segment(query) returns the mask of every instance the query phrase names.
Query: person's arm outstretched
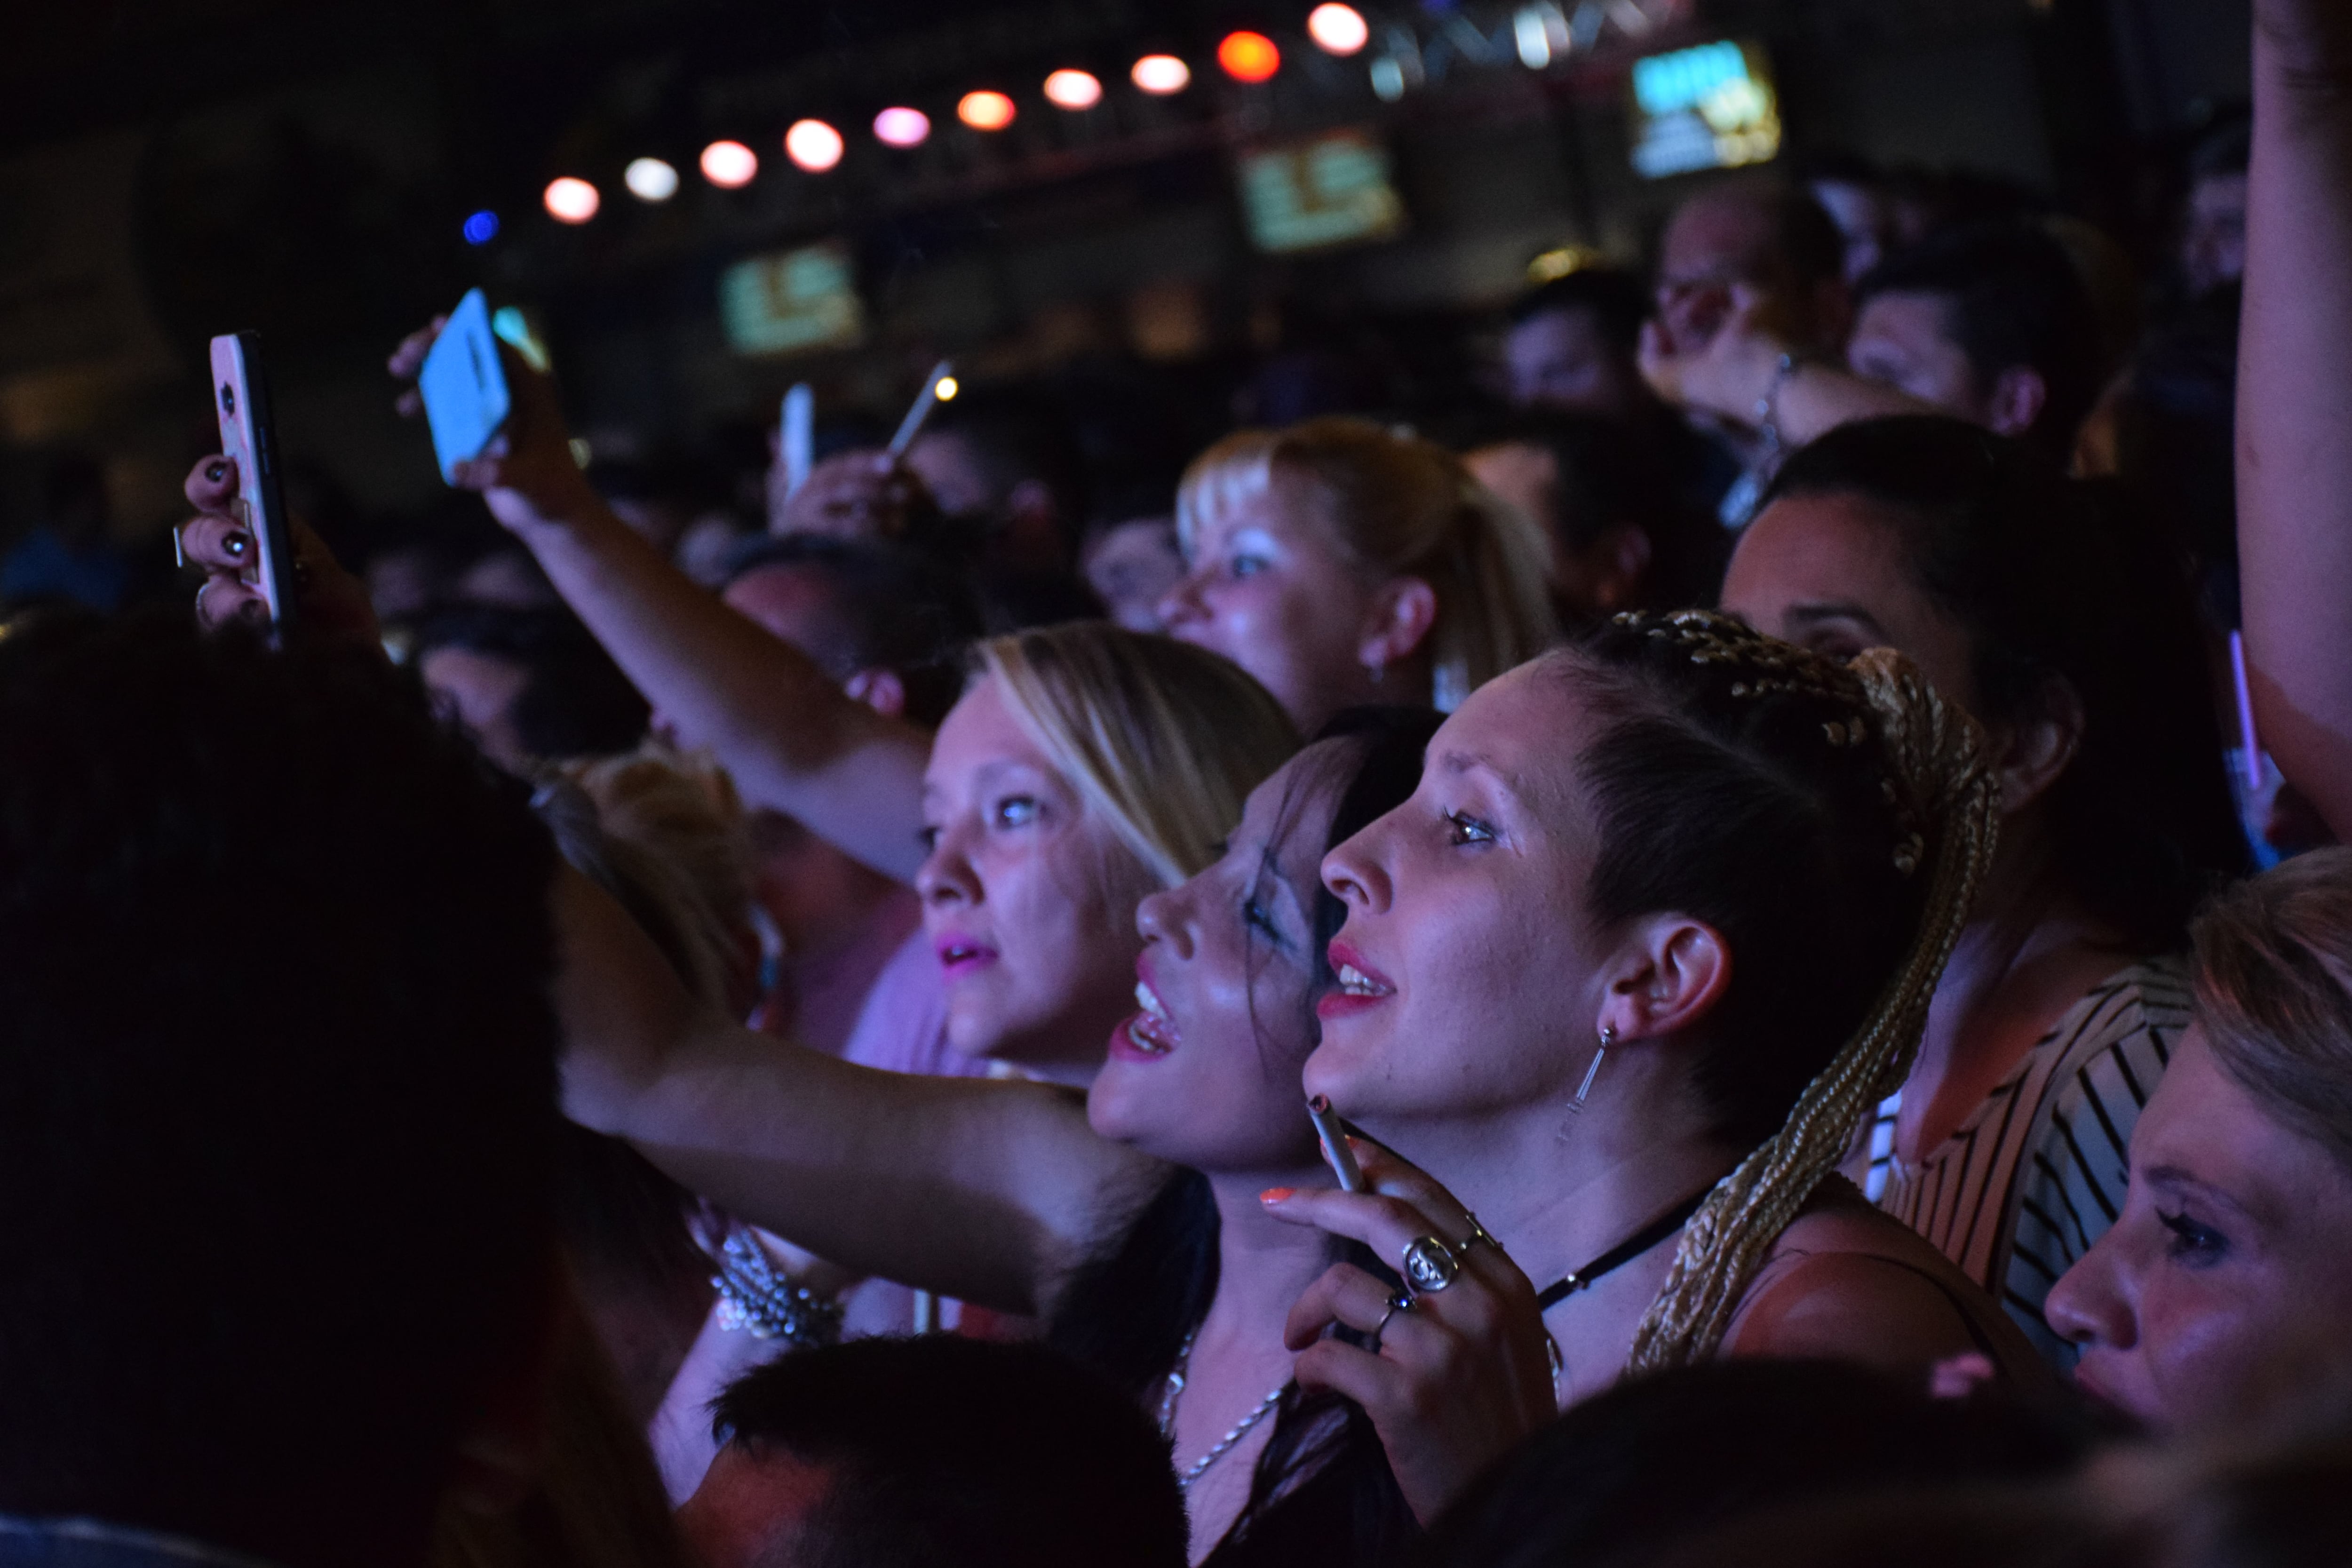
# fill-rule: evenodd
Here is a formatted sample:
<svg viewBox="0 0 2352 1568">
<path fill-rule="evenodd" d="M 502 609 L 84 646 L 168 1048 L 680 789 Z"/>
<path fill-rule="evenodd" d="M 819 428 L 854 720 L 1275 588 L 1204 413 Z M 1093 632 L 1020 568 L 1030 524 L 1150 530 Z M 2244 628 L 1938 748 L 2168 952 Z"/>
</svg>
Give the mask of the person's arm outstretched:
<svg viewBox="0 0 2352 1568">
<path fill-rule="evenodd" d="M 844 851 L 887 875 L 909 880 L 921 861 L 919 795 L 929 740 L 921 731 L 851 698 L 819 664 L 727 607 L 621 522 L 587 482 L 572 457 L 561 413 L 549 379 L 506 355 L 513 408 L 506 429 L 488 455 L 456 467 L 457 482 L 481 493 L 493 514 L 530 549 L 559 592 L 640 690 L 676 724 L 682 742 L 712 749 L 747 800 L 792 816 Z M 414 375 L 433 341 L 437 325 L 405 341 L 390 365 L 397 375 Z"/>
<path fill-rule="evenodd" d="M 626 1139 L 674 1178 L 743 1218 L 845 1267 L 1003 1310 L 1042 1315 L 1070 1272 L 1107 1246 L 1166 1180 L 1167 1167 L 1093 1133 L 1081 1101 L 1067 1090 L 1035 1083 L 923 1077 L 865 1068 L 740 1027 L 696 1005 L 626 913 L 584 877 L 564 873 L 554 896 L 563 963 L 557 996 L 565 1031 L 564 1093 L 567 1113 L 589 1127 Z"/>
<path fill-rule="evenodd" d="M 2263 740 L 2290 783 L 2312 801 L 2338 837 L 2352 838 L 2352 10 L 2336 0 L 2258 0 L 2254 7 L 2254 114 L 2237 425 L 2239 537 L 2244 632 L 2256 715 Z"/>
</svg>

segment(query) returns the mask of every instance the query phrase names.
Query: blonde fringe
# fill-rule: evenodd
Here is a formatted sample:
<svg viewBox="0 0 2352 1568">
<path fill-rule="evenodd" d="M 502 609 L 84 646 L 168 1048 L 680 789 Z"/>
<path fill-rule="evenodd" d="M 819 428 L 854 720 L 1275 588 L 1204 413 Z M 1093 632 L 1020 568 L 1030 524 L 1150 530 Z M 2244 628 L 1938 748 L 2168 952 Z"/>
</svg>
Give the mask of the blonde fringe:
<svg viewBox="0 0 2352 1568">
<path fill-rule="evenodd" d="M 1636 1331 L 1627 1374 L 1698 1363 L 1714 1355 L 1754 1274 L 1822 1182 L 1840 1163 L 1863 1116 L 1906 1078 L 1922 1034 L 1930 1001 L 1992 857 L 1998 837 L 1999 783 L 1985 756 L 1983 734 L 1965 713 L 1947 704 L 1900 654 L 1874 648 L 1852 662 L 1902 805 L 1932 851 L 1932 879 L 1915 941 L 1864 1024 L 1805 1089 L 1781 1127 L 1718 1184 L 1684 1231 L 1668 1279 Z"/>
</svg>

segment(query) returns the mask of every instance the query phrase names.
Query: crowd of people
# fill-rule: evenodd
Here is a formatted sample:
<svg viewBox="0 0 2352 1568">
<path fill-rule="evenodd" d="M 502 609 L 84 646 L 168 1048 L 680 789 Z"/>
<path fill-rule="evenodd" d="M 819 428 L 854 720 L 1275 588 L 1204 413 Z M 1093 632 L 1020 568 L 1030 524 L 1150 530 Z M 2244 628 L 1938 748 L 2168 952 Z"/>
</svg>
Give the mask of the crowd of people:
<svg viewBox="0 0 2352 1568">
<path fill-rule="evenodd" d="M 1316 375 L 1268 376 L 1257 401 L 1300 416 L 1231 429 L 1157 479 L 982 386 L 898 458 L 856 443 L 759 488 L 760 528 L 685 506 L 659 476 L 580 466 L 553 381 L 514 358 L 504 432 L 453 477 L 501 531 L 467 561 L 413 538 L 346 560 L 298 516 L 299 620 L 272 638 L 232 461 L 205 458 L 187 479 L 195 613 L 26 607 L 0 621 L 0 1564 L 510 1568 L 1680 1564 L 2234 1565 L 2352 1561 L 2352 19 L 2322 0 L 2257 0 L 2252 123 L 2200 151 L 2174 271 L 2147 288 L 2095 229 L 1981 192 L 1931 192 L 1851 160 L 1705 188 L 1666 222 L 1651 275 L 1592 266 L 1534 289 L 1500 325 L 1502 405 L 1406 425 L 1316 402 Z M 392 358 L 413 379 L 438 323 Z"/>
</svg>

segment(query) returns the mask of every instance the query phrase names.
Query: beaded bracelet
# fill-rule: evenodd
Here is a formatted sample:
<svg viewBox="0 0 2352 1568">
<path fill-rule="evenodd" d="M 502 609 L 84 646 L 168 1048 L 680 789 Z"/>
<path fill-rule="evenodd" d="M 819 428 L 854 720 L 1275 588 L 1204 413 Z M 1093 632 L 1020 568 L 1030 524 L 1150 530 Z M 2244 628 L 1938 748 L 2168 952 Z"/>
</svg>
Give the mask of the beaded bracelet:
<svg viewBox="0 0 2352 1568">
<path fill-rule="evenodd" d="M 716 1319 L 722 1331 L 744 1330 L 760 1339 L 782 1341 L 796 1346 L 815 1347 L 837 1343 L 841 1335 L 842 1306 L 776 1272 L 753 1237 L 740 1230 L 730 1233 L 722 1243 L 719 1270 L 710 1280 L 719 1296 Z"/>
</svg>

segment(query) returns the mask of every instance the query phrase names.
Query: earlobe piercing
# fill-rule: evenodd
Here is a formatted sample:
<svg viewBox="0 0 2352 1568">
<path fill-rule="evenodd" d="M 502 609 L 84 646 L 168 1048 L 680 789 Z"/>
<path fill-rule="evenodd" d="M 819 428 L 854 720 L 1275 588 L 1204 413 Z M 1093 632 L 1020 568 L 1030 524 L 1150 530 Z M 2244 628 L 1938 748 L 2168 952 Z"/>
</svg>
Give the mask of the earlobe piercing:
<svg viewBox="0 0 2352 1568">
<path fill-rule="evenodd" d="M 1580 1113 L 1584 1108 L 1590 1093 L 1606 1054 L 1615 1038 L 1613 1026 L 1603 1025 L 1600 1031 L 1598 1047 L 1578 1091 L 1569 1109 L 1572 1114 Z"/>
</svg>

